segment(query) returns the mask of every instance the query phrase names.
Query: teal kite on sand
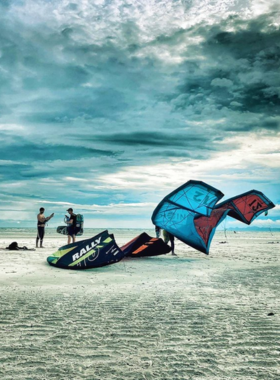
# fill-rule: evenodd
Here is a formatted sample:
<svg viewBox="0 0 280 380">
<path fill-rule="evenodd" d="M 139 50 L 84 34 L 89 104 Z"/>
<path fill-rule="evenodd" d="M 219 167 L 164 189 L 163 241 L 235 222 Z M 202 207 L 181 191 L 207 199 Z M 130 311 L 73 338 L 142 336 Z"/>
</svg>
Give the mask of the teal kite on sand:
<svg viewBox="0 0 280 380">
<path fill-rule="evenodd" d="M 249 224 L 258 216 L 262 213 L 267 211 L 275 206 L 264 194 L 256 190 L 252 190 L 227 200 L 219 204 L 216 203 L 224 196 L 222 192 L 201 181 L 190 180 L 166 196 L 158 205 L 154 211 L 152 217 L 152 222 L 157 226 L 167 231 L 185 243 L 202 252 L 209 254 L 210 245 L 217 227 L 224 219 L 228 215 L 244 223 Z"/>
</svg>

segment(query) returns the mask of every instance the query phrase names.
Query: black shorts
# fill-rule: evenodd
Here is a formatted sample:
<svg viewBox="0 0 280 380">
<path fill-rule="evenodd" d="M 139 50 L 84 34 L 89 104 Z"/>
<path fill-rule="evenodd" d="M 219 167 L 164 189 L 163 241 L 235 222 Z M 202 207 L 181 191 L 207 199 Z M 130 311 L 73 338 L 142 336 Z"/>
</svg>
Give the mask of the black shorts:
<svg viewBox="0 0 280 380">
<path fill-rule="evenodd" d="M 68 234 L 69 236 L 78 235 L 76 234 L 80 231 L 81 227 L 76 227 L 70 226 L 66 229 L 68 230 Z"/>
<path fill-rule="evenodd" d="M 42 241 L 44 237 L 45 231 L 45 227 L 42 227 L 38 226 L 37 229 L 37 239 L 40 239 Z"/>
</svg>

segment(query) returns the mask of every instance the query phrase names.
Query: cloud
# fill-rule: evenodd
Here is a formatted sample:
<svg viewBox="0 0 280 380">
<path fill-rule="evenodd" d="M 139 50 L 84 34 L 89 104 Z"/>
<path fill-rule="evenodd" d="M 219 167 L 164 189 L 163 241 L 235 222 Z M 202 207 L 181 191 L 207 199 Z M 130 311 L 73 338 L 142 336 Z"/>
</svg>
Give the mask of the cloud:
<svg viewBox="0 0 280 380">
<path fill-rule="evenodd" d="M 279 146 L 276 142 L 280 131 L 280 91 L 279 66 L 280 56 L 278 10 L 277 3 L 268 5 L 260 1 L 226 0 L 220 3 L 209 1 L 176 1 L 122 2 L 115 0 L 108 2 L 87 0 L 80 2 L 13 0 L 1 4 L 0 19 L 0 136 L 1 148 L 0 177 L 0 193 L 7 200 L 21 199 L 66 202 L 89 205 L 93 201 L 102 205 L 124 201 L 131 204 L 151 199 L 155 202 L 168 191 L 191 178 L 209 181 L 233 192 L 239 187 L 261 187 L 277 199 L 279 179 Z"/>
<path fill-rule="evenodd" d="M 234 84 L 233 83 L 231 80 L 224 78 L 216 78 L 212 80 L 211 83 L 212 86 L 221 87 L 230 87 Z"/>
</svg>

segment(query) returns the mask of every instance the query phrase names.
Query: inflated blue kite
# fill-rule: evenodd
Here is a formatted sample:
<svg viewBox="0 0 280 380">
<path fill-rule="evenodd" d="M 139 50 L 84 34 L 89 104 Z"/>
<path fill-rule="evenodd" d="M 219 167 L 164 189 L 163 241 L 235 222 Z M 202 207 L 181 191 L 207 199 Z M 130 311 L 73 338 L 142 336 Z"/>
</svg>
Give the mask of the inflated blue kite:
<svg viewBox="0 0 280 380">
<path fill-rule="evenodd" d="M 190 180 L 186 183 L 169 194 L 160 202 L 154 211 L 152 217 L 152 222 L 157 226 L 167 231 L 185 243 L 202 252 L 209 254 L 209 250 L 211 242 L 217 227 L 224 219 L 228 215 L 240 221 L 249 225 L 257 216 L 276 206 L 263 194 L 256 190 L 252 190 L 227 200 L 219 204 L 215 204 L 225 195 L 222 192 L 207 184 L 201 181 Z"/>
</svg>

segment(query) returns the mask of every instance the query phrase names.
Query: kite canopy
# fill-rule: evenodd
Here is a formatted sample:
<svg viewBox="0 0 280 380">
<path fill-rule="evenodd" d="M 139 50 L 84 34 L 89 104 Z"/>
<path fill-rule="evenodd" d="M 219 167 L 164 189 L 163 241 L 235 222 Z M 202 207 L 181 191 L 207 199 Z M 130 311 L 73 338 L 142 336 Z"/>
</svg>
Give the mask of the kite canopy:
<svg viewBox="0 0 280 380">
<path fill-rule="evenodd" d="M 171 247 L 165 243 L 164 243 L 162 239 L 158 238 L 153 238 L 144 232 L 130 241 L 120 248 L 126 257 L 136 257 L 153 256 L 170 253 Z"/>
<path fill-rule="evenodd" d="M 61 248 L 51 256 L 47 258 L 49 264 L 60 268 L 75 269 L 87 269 L 100 267 L 118 262 L 124 257 L 124 253 L 120 249 L 115 242 L 114 235 L 110 234 L 106 230 L 91 238 L 60 247 Z"/>
<path fill-rule="evenodd" d="M 202 252 L 208 254 L 211 242 L 215 232 L 216 228 L 224 219 L 228 215 L 244 223 L 249 224 L 259 215 L 275 206 L 264 194 L 256 190 L 252 190 L 248 192 L 229 199 L 219 204 L 215 204 L 224 196 L 222 192 L 203 182 L 190 180 L 186 183 L 165 197 L 159 204 L 154 211 L 152 217 L 152 222 L 157 226 L 166 230 L 185 243 Z"/>
<path fill-rule="evenodd" d="M 106 230 L 91 238 L 73 243 L 62 247 L 50 257 L 46 258 L 49 264 L 56 267 L 70 269 L 87 269 L 100 267 L 118 262 L 126 256 L 140 257 L 143 256 L 152 256 L 170 253 L 171 248 L 160 239 L 151 237 L 147 234 L 143 233 L 129 242 L 120 249 L 116 243 L 113 235 L 109 234 L 107 230 Z"/>
</svg>

